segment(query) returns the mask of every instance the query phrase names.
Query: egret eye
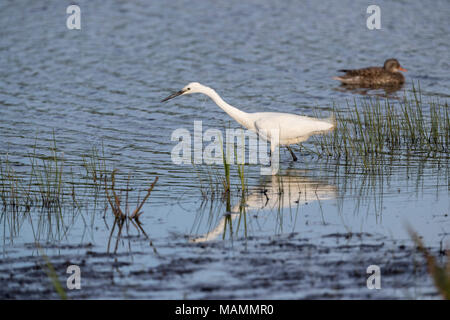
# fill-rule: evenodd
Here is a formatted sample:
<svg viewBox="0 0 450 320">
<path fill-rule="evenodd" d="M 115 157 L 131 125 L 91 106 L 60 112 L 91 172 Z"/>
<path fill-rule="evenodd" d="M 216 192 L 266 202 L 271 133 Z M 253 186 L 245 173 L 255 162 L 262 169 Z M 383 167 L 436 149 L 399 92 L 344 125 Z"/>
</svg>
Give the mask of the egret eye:
<svg viewBox="0 0 450 320">
<path fill-rule="evenodd" d="M 187 88 L 187 90 L 190 90 L 190 88 Z"/>
</svg>

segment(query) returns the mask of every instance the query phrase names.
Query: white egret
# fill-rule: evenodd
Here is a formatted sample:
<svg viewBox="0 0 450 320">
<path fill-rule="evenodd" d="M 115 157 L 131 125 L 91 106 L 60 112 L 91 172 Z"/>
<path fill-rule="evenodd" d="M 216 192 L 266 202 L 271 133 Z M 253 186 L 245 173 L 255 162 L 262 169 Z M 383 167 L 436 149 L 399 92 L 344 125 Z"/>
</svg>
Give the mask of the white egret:
<svg viewBox="0 0 450 320">
<path fill-rule="evenodd" d="M 266 112 L 246 113 L 226 103 L 213 89 L 196 82 L 192 82 L 179 91 L 160 101 L 163 102 L 181 95 L 196 93 L 201 93 L 206 95 L 210 98 L 231 117 L 244 127 L 255 132 L 262 138 L 271 143 L 271 152 L 273 153 L 278 146 L 286 146 L 295 162 L 297 158 L 289 146 L 292 144 L 297 144 L 305 141 L 311 136 L 315 134 L 321 134 L 333 130 L 336 126 L 334 116 L 327 119 L 319 119 L 306 116 L 302 116 L 294 114 L 274 112 Z M 278 133 L 274 134 L 274 130 Z"/>
</svg>

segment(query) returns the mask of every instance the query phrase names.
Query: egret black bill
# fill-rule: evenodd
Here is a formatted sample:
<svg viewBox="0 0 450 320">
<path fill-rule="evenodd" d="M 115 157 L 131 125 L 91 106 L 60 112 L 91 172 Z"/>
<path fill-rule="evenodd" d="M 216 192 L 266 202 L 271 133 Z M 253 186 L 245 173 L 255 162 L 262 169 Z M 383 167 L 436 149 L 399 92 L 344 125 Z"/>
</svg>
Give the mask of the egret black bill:
<svg viewBox="0 0 450 320">
<path fill-rule="evenodd" d="M 162 100 L 160 101 L 163 102 L 164 102 L 171 99 L 183 94 L 186 91 L 181 90 L 179 91 L 174 93 Z"/>
</svg>

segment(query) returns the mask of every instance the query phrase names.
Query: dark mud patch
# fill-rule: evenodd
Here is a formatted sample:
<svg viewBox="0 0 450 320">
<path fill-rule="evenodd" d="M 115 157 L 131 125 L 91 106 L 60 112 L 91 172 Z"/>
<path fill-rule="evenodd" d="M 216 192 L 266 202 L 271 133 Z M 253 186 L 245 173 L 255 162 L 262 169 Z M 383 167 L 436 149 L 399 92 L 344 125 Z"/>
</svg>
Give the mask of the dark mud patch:
<svg viewBox="0 0 450 320">
<path fill-rule="evenodd" d="M 262 238 L 255 237 L 240 240 L 190 244 L 185 242 L 158 244 L 158 256 L 151 248 L 137 252 L 107 253 L 91 244 L 76 246 L 65 245 L 57 246 L 58 253 L 47 255 L 65 288 L 68 275 L 64 272 L 70 264 L 78 264 L 82 271 L 82 288 L 78 290 L 65 290 L 71 299 L 124 298 L 175 299 L 380 299 L 439 298 L 426 269 L 423 258 L 413 245 L 399 244 L 382 237 L 366 234 L 331 234 L 314 241 L 303 238 L 296 233 L 285 236 Z M 0 261 L 0 298 L 5 299 L 50 299 L 59 298 L 46 273 L 46 264 L 38 254 L 32 256 L 5 258 Z M 365 284 L 369 276 L 366 272 L 368 266 L 373 264 L 381 267 L 381 290 L 369 290 Z M 134 239 L 142 244 L 143 240 Z"/>
</svg>

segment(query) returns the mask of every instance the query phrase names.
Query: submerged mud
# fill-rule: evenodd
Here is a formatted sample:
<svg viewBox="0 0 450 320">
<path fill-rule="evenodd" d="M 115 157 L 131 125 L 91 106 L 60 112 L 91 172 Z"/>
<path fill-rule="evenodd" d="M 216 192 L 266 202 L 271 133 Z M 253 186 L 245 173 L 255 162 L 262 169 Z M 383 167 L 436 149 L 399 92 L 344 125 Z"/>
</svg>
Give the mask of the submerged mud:
<svg viewBox="0 0 450 320">
<path fill-rule="evenodd" d="M 335 233 L 316 239 L 303 238 L 300 234 L 293 233 L 285 236 L 261 237 L 199 243 L 191 243 L 181 240 L 149 245 L 147 240 L 138 237 L 131 239 L 132 245 L 141 248 L 115 254 L 105 253 L 105 249 L 89 244 L 76 246 L 64 245 L 43 247 L 48 253 L 48 258 L 59 277 L 59 281 L 70 299 L 120 299 L 124 298 L 173 299 L 375 299 L 431 299 L 439 297 L 427 272 L 424 259 L 415 247 L 397 243 L 384 237 L 366 233 L 354 234 Z M 53 299 L 60 298 L 47 274 L 48 269 L 43 258 L 39 254 L 15 257 L 12 250 L 0 263 L 0 299 Z M 70 290 L 66 289 L 67 267 L 73 264 L 79 265 L 81 270 L 81 290 Z M 366 271 L 371 264 L 381 267 L 381 289 L 368 289 L 366 282 L 370 275 Z M 142 263 L 149 255 L 154 255 L 154 264 Z M 433 254 L 440 254 L 436 249 Z"/>
</svg>

